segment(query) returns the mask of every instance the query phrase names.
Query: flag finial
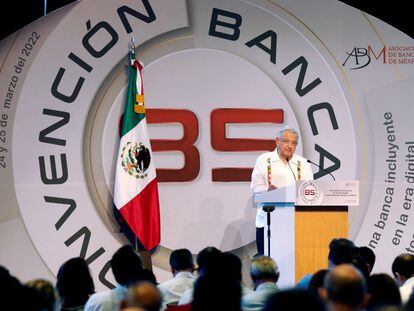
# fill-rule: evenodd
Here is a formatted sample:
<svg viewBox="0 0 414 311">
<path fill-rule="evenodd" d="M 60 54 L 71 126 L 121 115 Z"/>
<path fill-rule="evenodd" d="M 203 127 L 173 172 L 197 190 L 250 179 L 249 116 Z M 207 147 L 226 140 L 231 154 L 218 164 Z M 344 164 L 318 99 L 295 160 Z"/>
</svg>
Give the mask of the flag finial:
<svg viewBox="0 0 414 311">
<path fill-rule="evenodd" d="M 134 36 L 131 36 L 130 49 L 130 56 L 131 64 L 133 64 L 136 58 L 135 53 L 135 43 Z"/>
</svg>

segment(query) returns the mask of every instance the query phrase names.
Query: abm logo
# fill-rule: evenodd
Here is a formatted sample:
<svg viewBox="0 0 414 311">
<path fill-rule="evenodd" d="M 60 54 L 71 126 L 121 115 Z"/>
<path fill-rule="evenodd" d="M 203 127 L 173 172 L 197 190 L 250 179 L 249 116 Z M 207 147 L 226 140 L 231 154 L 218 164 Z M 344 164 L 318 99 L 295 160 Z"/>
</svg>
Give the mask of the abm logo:
<svg viewBox="0 0 414 311">
<path fill-rule="evenodd" d="M 370 45 L 368 48 L 354 47 L 350 52 L 346 51 L 347 56 L 345 60 L 342 65 L 346 67 L 351 70 L 361 69 L 367 66 L 371 63 L 371 58 L 382 61 L 385 65 L 386 61 L 386 50 L 385 46 L 376 54 Z"/>
</svg>

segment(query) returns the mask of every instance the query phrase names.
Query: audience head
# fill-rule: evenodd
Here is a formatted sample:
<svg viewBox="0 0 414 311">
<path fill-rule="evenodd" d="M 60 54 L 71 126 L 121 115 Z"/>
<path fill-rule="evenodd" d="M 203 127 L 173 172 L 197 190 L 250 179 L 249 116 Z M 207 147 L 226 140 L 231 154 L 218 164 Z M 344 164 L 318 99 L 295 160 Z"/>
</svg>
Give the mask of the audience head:
<svg viewBox="0 0 414 311">
<path fill-rule="evenodd" d="M 241 261 L 236 255 L 229 253 L 221 253 L 207 261 L 203 269 L 203 273 L 199 277 L 195 283 L 192 306 L 192 310 L 195 311 L 227 310 L 231 311 L 235 310 L 240 311 L 241 297 Z"/>
<path fill-rule="evenodd" d="M 347 239 L 343 238 L 336 238 L 330 241 L 329 248 L 329 252 L 328 256 L 329 266 L 332 267 L 345 263 L 351 263 L 352 259 L 353 259 L 356 252 L 356 248 L 353 242 Z"/>
<path fill-rule="evenodd" d="M 215 247 L 210 246 L 203 249 L 198 253 L 197 258 L 198 272 L 201 273 L 207 263 L 217 257 L 222 253 L 220 250 Z"/>
<path fill-rule="evenodd" d="M 400 286 L 404 284 L 406 280 L 414 276 L 414 255 L 406 253 L 400 255 L 395 258 L 392 264 L 392 272 L 396 280 L 398 285 Z"/>
<path fill-rule="evenodd" d="M 323 303 L 319 298 L 308 291 L 304 289 L 290 289 L 277 292 L 271 296 L 268 299 L 263 310 L 266 311 L 300 311 L 304 310 L 309 311 L 324 311 L 325 307 Z"/>
<path fill-rule="evenodd" d="M 57 298 L 57 294 L 54 287 L 51 282 L 41 279 L 34 279 L 36 280 L 29 281 L 26 285 L 31 288 L 37 291 L 39 295 L 40 301 L 42 308 L 42 310 L 49 311 L 54 311 L 56 310 Z"/>
<path fill-rule="evenodd" d="M 182 271 L 187 271 L 192 272 L 194 269 L 194 265 L 193 258 L 191 252 L 187 249 L 177 249 L 172 252 L 170 256 L 169 261 L 172 271 L 174 275 L 179 272 Z"/>
<path fill-rule="evenodd" d="M 352 258 L 351 264 L 355 267 L 362 273 L 366 280 L 369 277 L 370 273 L 369 266 L 364 258 L 358 253 L 357 252 L 354 256 L 353 260 Z"/>
<path fill-rule="evenodd" d="M 368 295 L 371 295 L 367 305 L 367 309 L 373 309 L 382 306 L 388 305 L 401 306 L 401 297 L 400 293 L 399 288 L 395 281 L 392 277 L 387 274 L 382 273 L 380 274 L 372 274 L 367 280 Z"/>
<path fill-rule="evenodd" d="M 272 282 L 276 283 L 279 277 L 279 272 L 278 267 L 275 261 L 271 258 L 267 256 L 261 256 L 253 259 L 251 264 L 250 271 L 251 277 L 255 285 L 255 289 L 260 283 L 267 282 Z"/>
<path fill-rule="evenodd" d="M 142 281 L 130 286 L 127 291 L 125 298 L 121 305 L 121 310 L 132 308 L 136 308 L 141 309 L 147 311 L 156 311 L 160 310 L 162 303 L 162 297 L 160 292 L 157 287 L 153 283 Z"/>
<path fill-rule="evenodd" d="M 369 273 L 371 273 L 372 270 L 374 266 L 376 258 L 376 256 L 374 252 L 371 248 L 364 246 L 360 247 L 358 247 L 357 250 L 358 254 L 363 258 L 368 266 Z"/>
<path fill-rule="evenodd" d="M 143 270 L 142 268 L 141 274 L 137 281 L 146 281 L 151 283 L 155 285 L 158 285 L 155 274 L 150 270 L 144 268 Z"/>
<path fill-rule="evenodd" d="M 19 280 L 10 274 L 8 270 L 0 265 L 0 298 L 2 302 L 1 306 L 2 310 L 20 310 L 41 311 L 45 310 L 42 299 L 41 295 L 35 289 L 21 284 Z"/>
<path fill-rule="evenodd" d="M 133 248 L 131 245 L 124 245 L 117 250 L 112 257 L 111 262 L 111 268 L 114 275 L 116 281 L 121 285 L 125 286 L 135 282 L 139 280 L 142 276 L 142 272 L 143 268 L 141 259 L 139 255 Z"/>
<path fill-rule="evenodd" d="M 324 269 L 317 271 L 312 277 L 308 286 L 308 291 L 315 295 L 319 297 L 319 292 L 321 287 L 322 289 L 324 285 L 324 279 L 329 270 L 325 269 Z"/>
<path fill-rule="evenodd" d="M 324 290 L 322 295 L 326 300 L 328 304 L 340 305 L 357 310 L 364 307 L 367 302 L 368 297 L 367 295 L 366 282 L 363 275 L 353 266 L 349 264 L 343 264 L 337 266 L 328 272 L 324 280 Z"/>
<path fill-rule="evenodd" d="M 61 299 L 62 306 L 68 307 L 84 306 L 90 295 L 94 293 L 94 284 L 87 264 L 85 260 L 79 257 L 70 259 L 61 265 L 57 275 L 57 280 L 56 287 Z"/>
</svg>

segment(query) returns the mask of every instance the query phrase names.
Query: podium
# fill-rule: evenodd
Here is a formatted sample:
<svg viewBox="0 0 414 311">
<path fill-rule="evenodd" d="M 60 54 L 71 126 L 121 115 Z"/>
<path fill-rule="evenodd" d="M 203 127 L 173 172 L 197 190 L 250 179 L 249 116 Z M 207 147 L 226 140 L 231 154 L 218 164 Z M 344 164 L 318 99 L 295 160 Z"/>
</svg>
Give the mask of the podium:
<svg viewBox="0 0 414 311">
<path fill-rule="evenodd" d="M 359 181 L 325 181 L 313 180 L 311 181 L 299 181 L 289 186 L 262 193 L 255 194 L 252 201 L 259 207 L 275 206 L 274 211 L 270 213 L 270 245 L 265 233 L 265 254 L 268 255 L 267 250 L 270 249 L 270 255 L 277 263 L 281 272 L 278 283 L 280 287 L 291 287 L 306 274 L 315 272 L 328 266 L 329 243 L 333 238 L 348 237 L 348 206 L 354 206 L 359 205 Z"/>
</svg>

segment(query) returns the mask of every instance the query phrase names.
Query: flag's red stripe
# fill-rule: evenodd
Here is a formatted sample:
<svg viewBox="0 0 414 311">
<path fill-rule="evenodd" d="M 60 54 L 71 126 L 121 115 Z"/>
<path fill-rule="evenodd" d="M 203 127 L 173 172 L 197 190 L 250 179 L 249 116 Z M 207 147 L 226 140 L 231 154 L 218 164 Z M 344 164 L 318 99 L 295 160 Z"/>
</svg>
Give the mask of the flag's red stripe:
<svg viewBox="0 0 414 311">
<path fill-rule="evenodd" d="M 145 248 L 149 250 L 158 245 L 160 241 L 160 220 L 159 207 L 158 190 L 156 178 L 155 178 L 135 197 L 128 203 L 121 208 L 120 212 L 130 227 L 137 236 Z"/>
</svg>

